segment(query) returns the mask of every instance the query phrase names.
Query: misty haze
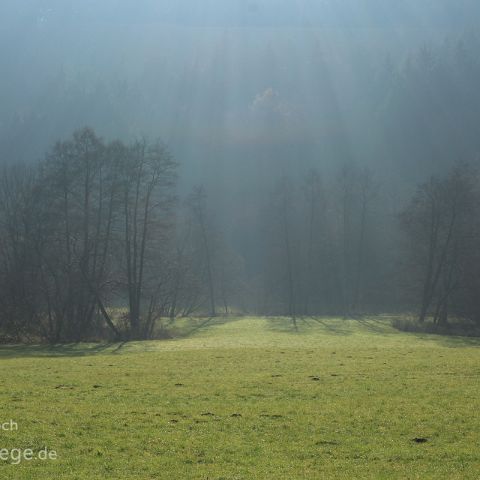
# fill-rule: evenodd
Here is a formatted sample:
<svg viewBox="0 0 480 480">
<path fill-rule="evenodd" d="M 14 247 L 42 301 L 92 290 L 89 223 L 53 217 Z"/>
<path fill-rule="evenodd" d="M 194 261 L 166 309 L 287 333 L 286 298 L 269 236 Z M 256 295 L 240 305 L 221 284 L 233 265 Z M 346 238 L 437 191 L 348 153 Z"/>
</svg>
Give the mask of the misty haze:
<svg viewBox="0 0 480 480">
<path fill-rule="evenodd" d="M 0 9 L 0 468 L 11 479 L 416 479 L 477 479 L 480 463 L 479 371 L 480 359 L 480 1 L 467 0 L 1 0 Z"/>
</svg>

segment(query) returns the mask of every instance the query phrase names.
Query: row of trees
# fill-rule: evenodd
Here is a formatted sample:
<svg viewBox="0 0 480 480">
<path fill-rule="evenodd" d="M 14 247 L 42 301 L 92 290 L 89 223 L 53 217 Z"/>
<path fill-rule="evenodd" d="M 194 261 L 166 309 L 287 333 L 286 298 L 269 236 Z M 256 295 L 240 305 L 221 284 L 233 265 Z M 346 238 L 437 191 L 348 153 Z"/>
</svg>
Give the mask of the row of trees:
<svg viewBox="0 0 480 480">
<path fill-rule="evenodd" d="M 406 260 L 403 265 L 404 269 L 404 276 L 407 280 L 411 304 L 416 305 L 418 310 L 418 319 L 421 324 L 431 317 L 436 325 L 445 326 L 450 318 L 465 319 L 480 325 L 480 300 L 479 296 L 480 280 L 480 197 L 478 172 L 468 165 L 457 165 L 449 174 L 439 178 L 433 178 L 418 188 L 416 193 L 401 215 L 401 223 L 405 236 Z"/>
<path fill-rule="evenodd" d="M 186 279 L 181 278 L 182 266 L 175 265 L 182 262 L 185 251 L 177 245 L 177 255 L 172 255 L 175 233 L 174 189 L 176 180 L 176 164 L 161 143 L 150 144 L 143 140 L 127 145 L 117 141 L 107 145 L 88 128 L 74 134 L 72 140 L 57 143 L 43 162 L 33 168 L 15 167 L 4 169 L 0 186 L 0 317 L 2 333 L 9 338 L 41 337 L 52 342 L 80 340 L 94 336 L 145 338 L 151 336 L 157 319 L 167 313 L 173 317 L 177 312 L 177 299 Z M 115 307 L 126 308 L 122 323 Z"/>
<path fill-rule="evenodd" d="M 134 338 L 146 336 L 153 326 L 154 310 L 146 316 L 141 315 L 141 298 L 154 293 L 148 292 L 147 281 L 160 257 L 152 254 L 152 247 L 166 240 L 162 234 L 161 225 L 171 223 L 172 189 L 175 179 L 175 164 L 160 144 L 150 145 L 143 141 L 127 146 L 118 141 L 106 146 L 89 128 L 76 133 L 72 140 L 58 143 L 39 166 L 34 168 L 14 167 L 4 171 L 0 190 L 2 210 L 0 309 L 4 331 L 11 336 L 39 335 L 51 341 L 79 340 L 101 327 L 100 316 L 115 336 L 120 337 L 120 332 L 106 306 L 115 290 L 123 291 L 128 301 L 128 332 Z"/>
<path fill-rule="evenodd" d="M 325 314 L 351 315 L 380 309 L 380 304 L 386 297 L 381 290 L 380 283 L 388 272 L 389 265 L 378 266 L 375 258 L 377 254 L 387 259 L 378 225 L 389 222 L 388 213 L 379 203 L 379 187 L 368 169 L 362 169 L 349 165 L 341 168 L 334 177 L 324 181 L 318 171 L 312 170 L 296 184 L 291 178 L 281 178 L 270 195 L 265 222 L 267 226 L 265 255 L 265 292 L 260 310 L 268 314 L 287 314 L 292 317 Z"/>
<path fill-rule="evenodd" d="M 287 314 L 294 318 L 314 315 L 331 314 L 353 317 L 367 313 L 412 313 L 421 324 L 431 320 L 435 326 L 445 327 L 451 320 L 472 326 L 480 325 L 480 177 L 477 169 L 467 164 L 457 164 L 448 172 L 419 185 L 413 195 L 393 202 L 385 186 L 375 180 L 371 171 L 350 165 L 339 169 L 335 177 L 323 182 L 318 172 L 312 170 L 299 185 L 284 177 L 272 192 L 268 218 L 270 235 L 265 277 L 266 289 L 265 302 L 260 310 L 268 314 Z"/>
<path fill-rule="evenodd" d="M 313 169 L 302 179 L 280 178 L 262 204 L 257 206 L 261 227 L 257 233 L 257 250 L 261 252 L 254 269 L 247 267 L 252 253 L 235 246 L 235 239 L 222 234 L 215 220 L 204 188 L 197 188 L 183 201 L 176 196 L 177 165 L 163 145 L 142 140 L 128 145 L 118 141 L 107 144 L 88 129 L 76 132 L 70 140 L 57 143 L 42 162 L 30 168 L 17 166 L 4 169 L 0 181 L 0 330 L 5 340 L 44 339 L 51 342 L 77 341 L 94 338 L 137 339 L 152 338 L 164 321 L 173 322 L 178 316 L 227 314 L 231 312 L 290 316 L 296 326 L 298 317 L 333 314 L 347 316 L 389 311 L 417 311 L 421 323 L 432 317 L 435 324 L 446 324 L 450 315 L 480 323 L 480 304 L 477 293 L 480 287 L 480 201 L 477 172 L 469 166 L 457 166 L 447 175 L 422 184 L 400 214 L 389 204 L 385 190 L 369 170 L 350 165 L 339 168 L 333 176 L 325 177 Z"/>
</svg>

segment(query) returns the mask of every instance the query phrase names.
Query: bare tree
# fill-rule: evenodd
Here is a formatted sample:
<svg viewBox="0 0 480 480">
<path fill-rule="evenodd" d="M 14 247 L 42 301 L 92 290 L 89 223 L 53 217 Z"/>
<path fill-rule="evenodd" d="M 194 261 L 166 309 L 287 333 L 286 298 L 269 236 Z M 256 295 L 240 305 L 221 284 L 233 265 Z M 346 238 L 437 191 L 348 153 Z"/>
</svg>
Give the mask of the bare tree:
<svg viewBox="0 0 480 480">
<path fill-rule="evenodd" d="M 31 169 L 21 166 L 3 168 L 0 179 L 0 331 L 8 340 L 21 341 L 26 339 L 31 335 L 39 334 L 41 303 L 41 277 L 36 247 L 40 248 L 41 240 L 37 234 L 38 220 L 36 205 L 35 188 L 37 180 L 35 172 Z"/>
<path fill-rule="evenodd" d="M 128 148 L 128 152 L 122 160 L 121 169 L 121 183 L 123 238 L 122 242 L 123 248 L 127 295 L 128 295 L 130 334 L 132 338 L 144 338 L 151 329 L 151 321 L 142 322 L 152 317 L 142 318 L 142 305 L 147 287 L 146 282 L 146 269 L 153 266 L 155 257 L 159 255 L 159 245 L 171 220 L 171 208 L 173 204 L 172 189 L 175 183 L 175 175 L 176 164 L 161 143 L 149 144 L 143 139 Z M 152 290 L 158 292 L 158 288 Z"/>
<path fill-rule="evenodd" d="M 201 254 L 203 258 L 203 268 L 205 269 L 208 292 L 210 315 L 216 317 L 216 298 L 212 246 L 212 233 L 207 221 L 206 193 L 204 187 L 201 186 L 196 188 L 189 198 L 188 202 L 201 239 Z"/>
<path fill-rule="evenodd" d="M 401 215 L 402 225 L 408 237 L 412 262 L 412 274 L 418 278 L 421 285 L 420 305 L 418 319 L 422 324 L 431 313 L 435 323 L 446 323 L 453 294 L 461 282 L 461 274 L 472 250 L 469 245 L 472 238 L 471 228 L 475 225 L 474 217 L 475 213 L 474 176 L 468 166 L 461 165 L 454 168 L 448 176 L 442 179 L 433 178 L 419 188 L 412 201 Z"/>
<path fill-rule="evenodd" d="M 285 304 L 280 309 L 292 319 L 293 326 L 297 330 L 298 304 L 298 275 L 299 265 L 297 237 L 299 232 L 295 220 L 295 199 L 292 181 L 286 177 L 282 177 L 277 183 L 271 195 L 269 214 L 270 233 L 269 246 L 271 250 L 269 257 L 271 281 L 270 289 L 277 294 L 280 304 Z M 278 305 L 274 308 L 278 312 Z"/>
<path fill-rule="evenodd" d="M 70 141 L 56 143 L 43 165 L 40 182 L 41 200 L 44 219 L 49 228 L 47 235 L 49 248 L 44 252 L 42 260 L 45 287 L 44 292 L 49 314 L 49 324 L 53 329 L 49 335 L 57 341 L 61 338 L 77 340 L 92 332 L 96 312 L 99 308 L 113 333 L 119 333 L 108 315 L 101 298 L 106 284 L 107 262 L 111 242 L 114 207 L 115 182 L 112 178 L 113 169 L 104 142 L 90 129 L 86 128 L 75 133 Z"/>
<path fill-rule="evenodd" d="M 314 253 L 321 240 L 321 236 L 323 232 L 320 231 L 320 220 L 325 204 L 325 199 L 320 175 L 317 170 L 312 170 L 306 175 L 304 186 L 304 191 L 307 209 L 307 243 L 306 266 L 306 273 L 304 289 L 304 314 L 308 315 L 310 311 L 310 306 L 312 293 L 319 288 L 319 285 L 322 280 L 322 273 L 318 268 L 320 267 L 316 261 Z"/>
<path fill-rule="evenodd" d="M 371 204 L 377 193 L 377 186 L 375 185 L 371 171 L 366 167 L 360 174 L 358 180 L 360 218 L 356 254 L 356 269 L 353 289 L 352 310 L 354 313 L 360 308 L 360 304 L 362 297 L 362 288 L 366 265 L 365 264 L 365 257 L 366 237 L 371 206 Z"/>
</svg>

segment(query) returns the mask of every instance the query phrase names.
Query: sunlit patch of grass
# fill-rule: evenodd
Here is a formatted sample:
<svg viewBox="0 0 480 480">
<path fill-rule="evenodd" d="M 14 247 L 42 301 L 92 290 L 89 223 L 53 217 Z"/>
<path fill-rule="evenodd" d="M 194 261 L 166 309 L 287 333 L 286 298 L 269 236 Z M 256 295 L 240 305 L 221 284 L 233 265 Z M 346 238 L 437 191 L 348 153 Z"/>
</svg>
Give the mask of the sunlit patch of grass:
<svg viewBox="0 0 480 480">
<path fill-rule="evenodd" d="M 288 318 L 247 318 L 180 321 L 172 340 L 108 345 L 71 345 L 54 347 L 0 347 L 0 419 L 13 419 L 20 425 L 17 432 L 0 432 L 0 448 L 54 448 L 59 460 L 24 462 L 16 466 L 0 460 L 0 478 L 25 479 L 348 479 L 396 478 L 477 479 L 480 466 L 480 427 L 479 408 L 480 340 L 399 333 L 384 319 L 351 320 L 311 318 L 299 321 L 299 332 L 294 331 Z"/>
</svg>

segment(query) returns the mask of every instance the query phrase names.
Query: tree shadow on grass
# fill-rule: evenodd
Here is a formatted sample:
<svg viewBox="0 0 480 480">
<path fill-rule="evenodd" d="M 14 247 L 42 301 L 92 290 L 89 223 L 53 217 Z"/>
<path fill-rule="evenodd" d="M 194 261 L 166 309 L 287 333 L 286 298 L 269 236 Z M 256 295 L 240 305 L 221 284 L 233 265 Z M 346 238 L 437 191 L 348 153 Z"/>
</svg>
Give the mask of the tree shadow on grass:
<svg viewBox="0 0 480 480">
<path fill-rule="evenodd" d="M 319 317 L 301 317 L 297 318 L 297 328 L 296 330 L 292 319 L 288 317 L 266 317 L 268 323 L 267 325 L 267 329 L 272 332 L 299 335 L 309 335 L 313 333 L 324 333 L 332 335 L 347 336 L 353 334 L 354 332 L 347 324 L 343 324 L 341 320 L 329 320 Z"/>
<path fill-rule="evenodd" d="M 373 316 L 354 318 L 362 327 L 371 332 L 377 335 L 386 336 L 406 335 L 425 342 L 434 342 L 440 346 L 452 348 L 480 347 L 480 337 L 476 336 L 467 336 L 450 334 L 445 334 L 422 332 L 411 332 L 398 330 L 393 326 L 392 321 L 396 316 L 387 316 Z"/>
<path fill-rule="evenodd" d="M 182 339 L 191 337 L 199 333 L 218 326 L 224 325 L 231 322 L 238 321 L 238 317 L 234 317 L 218 316 L 219 317 L 197 318 L 196 319 L 190 318 L 187 320 L 191 323 L 189 325 L 181 329 L 175 331 L 172 340 Z"/>
<path fill-rule="evenodd" d="M 209 317 L 205 319 L 203 319 L 202 318 L 200 322 L 193 323 L 193 325 L 189 328 L 180 332 L 177 332 L 176 338 L 186 338 L 191 336 L 205 328 L 208 327 L 212 326 L 212 321 L 214 317 Z"/>
<path fill-rule="evenodd" d="M 450 329 L 446 329 L 438 331 L 431 329 L 432 325 L 427 324 L 423 325 L 424 329 L 420 330 L 418 326 L 415 322 L 415 319 L 407 316 L 395 315 L 390 318 L 392 326 L 395 332 L 413 337 L 419 340 L 426 341 L 433 341 L 441 346 L 451 348 L 480 347 L 480 337 L 478 329 L 474 329 L 470 330 L 461 324 L 459 325 L 449 325 Z M 411 326 L 415 328 L 403 328 L 404 325 Z"/>
<path fill-rule="evenodd" d="M 349 324 L 346 320 L 331 320 L 320 317 L 310 317 L 317 325 L 321 326 L 323 332 L 331 335 L 348 336 L 353 334 L 354 332 Z"/>
<path fill-rule="evenodd" d="M 350 336 L 362 331 L 371 333 L 378 336 L 391 337 L 399 335 L 412 337 L 425 342 L 433 342 L 441 346 L 451 348 L 471 348 L 480 347 L 480 337 L 451 336 L 428 333 L 402 332 L 391 327 L 391 319 L 386 318 L 364 317 L 345 319 L 311 316 L 313 317 L 298 317 L 296 331 L 292 319 L 288 317 L 261 317 L 267 321 L 267 330 L 271 332 L 307 336 L 312 334 L 319 333 L 335 336 Z M 119 342 L 115 343 L 89 344 L 78 343 L 54 345 L 0 345 L 0 359 L 29 358 L 45 358 L 82 357 L 105 354 L 121 354 L 128 342 Z M 221 317 L 210 317 L 202 319 L 190 319 L 191 323 L 173 338 L 165 341 L 178 340 L 184 339 L 206 331 L 214 327 L 241 320 L 241 318 Z"/>
<path fill-rule="evenodd" d="M 341 319 L 336 319 L 320 317 L 311 317 L 317 324 L 321 326 L 326 333 L 334 335 L 353 335 L 362 331 L 362 330 L 379 336 L 389 336 L 395 333 L 391 328 L 390 322 L 369 317 L 361 316 L 351 316 Z"/>
<path fill-rule="evenodd" d="M 480 347 L 480 338 L 478 337 L 457 336 L 437 334 L 433 333 L 425 333 L 403 332 L 398 331 L 401 334 L 408 335 L 413 337 L 419 340 L 426 341 L 432 341 L 444 347 L 453 348 L 476 348 Z"/>
<path fill-rule="evenodd" d="M 370 317 L 359 317 L 354 319 L 361 327 L 370 332 L 379 335 L 385 336 L 389 336 L 395 333 L 391 326 L 391 322 L 387 320 L 381 320 Z"/>
<path fill-rule="evenodd" d="M 304 334 L 306 330 L 301 328 L 300 321 L 298 318 L 297 321 L 298 328 L 296 330 L 292 319 L 287 317 L 263 317 L 267 322 L 266 329 L 271 332 L 283 333 L 288 334 Z"/>
<path fill-rule="evenodd" d="M 97 344 L 83 344 L 78 344 L 43 345 L 4 345 L 0 346 L 0 359 L 38 357 L 50 358 L 65 357 L 79 357 L 102 354 L 107 352 L 111 353 L 115 351 L 115 346 L 119 349 L 124 345 L 120 344 L 111 343 Z"/>
<path fill-rule="evenodd" d="M 75 343 L 52 345 L 45 344 L 33 345 L 26 344 L 0 345 L 0 359 L 27 358 L 33 358 L 37 357 L 46 358 L 75 357 L 81 357 L 104 354 L 123 354 L 126 346 L 130 344 L 129 340 L 124 342 L 96 343 Z M 187 328 L 177 331 L 174 337 L 162 340 L 166 342 L 190 337 L 204 330 L 227 323 L 234 319 L 226 317 L 209 317 L 201 319 L 188 319 L 192 322 Z M 161 340 L 148 340 L 148 342 Z M 134 343 L 142 343 L 137 341 Z"/>
<path fill-rule="evenodd" d="M 424 333 L 402 332 L 392 327 L 391 322 L 391 318 L 387 317 L 359 316 L 361 317 L 340 319 L 339 318 L 317 317 L 311 317 L 303 317 L 297 319 L 298 329 L 296 332 L 291 318 L 285 317 L 267 317 L 269 331 L 294 335 L 309 335 L 317 333 L 335 336 L 349 336 L 361 333 L 369 333 L 375 336 L 384 338 L 388 337 L 392 338 L 399 335 L 407 336 L 411 336 L 418 340 L 426 342 L 434 342 L 440 346 L 452 348 L 480 347 L 480 337 L 453 336 Z"/>
</svg>

